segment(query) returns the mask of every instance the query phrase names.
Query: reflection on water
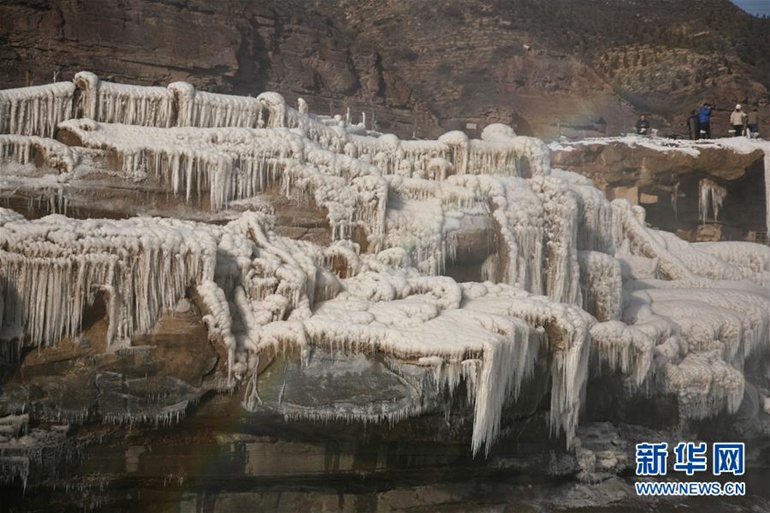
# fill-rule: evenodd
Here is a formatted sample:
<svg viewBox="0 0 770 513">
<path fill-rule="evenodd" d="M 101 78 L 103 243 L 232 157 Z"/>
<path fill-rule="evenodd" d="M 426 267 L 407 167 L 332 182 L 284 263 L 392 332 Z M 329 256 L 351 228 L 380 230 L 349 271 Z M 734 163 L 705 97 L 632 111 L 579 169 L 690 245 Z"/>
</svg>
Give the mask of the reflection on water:
<svg viewBox="0 0 770 513">
<path fill-rule="evenodd" d="M 611 478 L 591 486 L 579 484 L 570 478 L 548 477 L 536 451 L 550 450 L 542 446 L 520 446 L 510 441 L 498 448 L 489 460 L 472 459 L 466 444 L 437 442 L 424 439 L 407 442 L 373 426 L 330 424 L 319 426 L 283 423 L 282 419 L 258 418 L 233 420 L 217 415 L 237 406 L 219 398 L 201 407 L 202 414 L 187 419 L 175 428 L 151 430 L 117 427 L 93 429 L 88 444 L 56 456 L 42 454 L 41 464 L 53 466 L 24 492 L 19 488 L 0 490 L 0 511 L 85 511 L 203 513 L 302 512 L 390 512 L 397 511 L 455 513 L 463 512 L 536 513 L 549 511 L 615 513 L 699 511 L 705 513 L 770 512 L 770 468 L 749 468 L 745 477 L 750 497 L 735 499 L 690 499 L 647 501 L 630 498 L 631 479 Z"/>
</svg>

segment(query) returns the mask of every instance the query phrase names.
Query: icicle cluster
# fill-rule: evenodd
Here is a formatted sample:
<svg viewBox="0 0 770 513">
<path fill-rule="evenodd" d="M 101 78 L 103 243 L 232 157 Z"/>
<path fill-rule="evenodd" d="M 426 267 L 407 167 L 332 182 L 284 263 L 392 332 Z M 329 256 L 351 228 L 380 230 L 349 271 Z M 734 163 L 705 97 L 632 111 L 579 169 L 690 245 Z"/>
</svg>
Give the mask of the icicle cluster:
<svg viewBox="0 0 770 513">
<path fill-rule="evenodd" d="M 581 290 L 583 295 L 582 302 L 583 308 L 594 316 L 600 321 L 620 320 L 622 306 L 622 285 L 620 264 L 616 259 L 609 255 L 600 252 L 588 251 L 581 251 L 578 255 L 580 270 Z"/>
<path fill-rule="evenodd" d="M 73 83 L 67 82 L 61 82 L 47 85 L 5 90 L 0 90 L 0 134 L 33 135 L 43 137 L 53 137 L 59 122 L 72 118 L 75 87 Z"/>
<path fill-rule="evenodd" d="M 173 221 L 137 219 L 115 222 L 100 220 L 78 221 L 55 215 L 35 221 L 16 220 L 4 223 L 0 235 L 0 274 L 3 297 L 3 323 L 19 326 L 27 336 L 29 344 L 36 346 L 54 344 L 64 335 L 74 337 L 79 333 L 85 309 L 100 295 L 104 297 L 109 314 L 108 343 L 129 338 L 134 332 L 145 333 L 152 327 L 164 308 L 172 308 L 184 294 L 186 287 L 213 273 L 217 242 L 200 234 L 194 236 L 192 228 Z"/>
<path fill-rule="evenodd" d="M 168 85 L 168 90 L 175 95 L 178 112 L 178 119 L 175 126 L 204 127 L 250 127 L 255 128 L 260 127 L 262 116 L 262 106 L 256 98 L 218 94 L 195 90 L 191 85 L 183 82 L 176 82 Z"/>
<path fill-rule="evenodd" d="M 596 251 L 609 254 L 613 254 L 615 250 L 612 235 L 613 211 L 610 203 L 601 191 L 597 189 L 589 179 L 575 173 L 554 169 L 550 175 L 570 183 L 570 189 L 576 194 L 579 210 L 579 220 L 577 244 L 579 249 L 585 251 Z"/>
<path fill-rule="evenodd" d="M 97 76 L 89 72 L 81 72 L 75 75 L 74 81 L 80 92 L 78 111 L 82 116 L 103 122 L 158 127 L 169 127 L 174 125 L 175 120 L 174 115 L 175 106 L 173 93 L 164 87 L 149 87 L 119 84 L 99 80 Z"/>
<path fill-rule="evenodd" d="M 700 180 L 699 185 L 699 215 L 701 219 L 701 223 L 705 225 L 708 217 L 709 211 L 713 211 L 713 221 L 717 223 L 718 219 L 719 211 L 722 206 L 723 201 L 727 194 L 727 190 L 709 179 L 705 178 Z"/>
<path fill-rule="evenodd" d="M 152 178 L 175 194 L 182 195 L 188 200 L 208 194 L 211 208 L 215 210 L 225 207 L 229 202 L 255 196 L 273 183 L 279 183 L 286 196 L 302 201 L 312 200 L 327 211 L 334 238 L 349 238 L 354 229 L 361 226 L 375 245 L 383 233 L 387 185 L 375 168 L 349 157 L 322 150 L 312 143 L 285 129 L 192 129 L 188 128 L 158 129 L 101 124 L 86 120 L 72 120 L 61 124 L 62 129 L 76 136 L 84 146 L 111 150 L 116 154 L 126 177 L 136 180 Z"/>
</svg>

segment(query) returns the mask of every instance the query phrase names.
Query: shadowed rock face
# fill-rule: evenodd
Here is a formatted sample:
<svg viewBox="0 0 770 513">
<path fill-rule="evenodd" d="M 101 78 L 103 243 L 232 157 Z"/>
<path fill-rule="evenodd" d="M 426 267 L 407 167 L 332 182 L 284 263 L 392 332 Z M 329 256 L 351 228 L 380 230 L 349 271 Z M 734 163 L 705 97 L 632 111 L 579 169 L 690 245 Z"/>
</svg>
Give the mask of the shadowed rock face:
<svg viewBox="0 0 770 513">
<path fill-rule="evenodd" d="M 208 341 L 205 327 L 189 301 L 182 301 L 176 311 L 164 317 L 153 330 L 154 334 L 136 338 L 134 345 L 126 348 L 105 352 L 104 341 L 107 325 L 104 311 L 90 313 L 95 322 L 76 340 L 65 341 L 56 347 L 34 350 L 24 357 L 23 363 L 5 383 L 0 401 L 3 411 L 10 413 L 32 409 L 31 413 L 40 421 L 64 423 L 80 423 L 96 418 L 119 424 L 129 424 L 155 418 L 159 422 L 173 422 L 182 416 L 190 403 L 198 401 L 212 385 L 203 379 L 212 373 L 219 358 Z"/>
</svg>

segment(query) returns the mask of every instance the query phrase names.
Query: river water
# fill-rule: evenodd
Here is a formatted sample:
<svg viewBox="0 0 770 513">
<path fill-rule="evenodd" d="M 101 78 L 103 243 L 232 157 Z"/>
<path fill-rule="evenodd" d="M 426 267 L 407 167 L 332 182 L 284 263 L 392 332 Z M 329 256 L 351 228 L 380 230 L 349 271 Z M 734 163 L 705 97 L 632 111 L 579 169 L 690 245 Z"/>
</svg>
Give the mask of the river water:
<svg viewBox="0 0 770 513">
<path fill-rule="evenodd" d="M 489 459 L 472 457 L 462 431 L 457 440 L 430 440 L 428 424 L 407 423 L 384 429 L 359 424 L 286 422 L 281 419 L 227 414 L 237 412 L 235 401 L 219 397 L 200 407 L 200 411 L 175 426 L 154 429 L 123 426 L 80 428 L 74 434 L 87 441 L 69 451 L 41 455 L 42 474 L 23 491 L 20 487 L 0 489 L 0 511 L 19 512 L 48 511 L 107 511 L 113 513 L 194 513 L 327 512 L 373 513 L 403 511 L 415 513 L 588 513 L 697 512 L 707 513 L 770 512 L 770 468 L 751 466 L 744 477 L 749 496 L 741 498 L 720 498 L 641 500 L 632 495 L 633 476 L 626 474 L 589 485 L 577 483 L 574 477 L 548 475 L 542 461 L 557 461 L 558 441 L 550 444 L 538 441 L 517 442 L 514 436 L 496 446 Z"/>
</svg>

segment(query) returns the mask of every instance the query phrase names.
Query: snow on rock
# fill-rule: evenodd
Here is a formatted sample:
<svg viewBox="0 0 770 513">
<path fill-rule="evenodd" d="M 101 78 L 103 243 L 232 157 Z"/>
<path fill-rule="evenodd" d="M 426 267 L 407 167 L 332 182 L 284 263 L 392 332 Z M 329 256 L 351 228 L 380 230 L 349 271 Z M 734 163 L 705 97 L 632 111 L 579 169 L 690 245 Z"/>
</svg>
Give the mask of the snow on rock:
<svg viewBox="0 0 770 513">
<path fill-rule="evenodd" d="M 692 244 L 692 247 L 697 250 L 711 255 L 723 261 L 745 269 L 747 273 L 753 273 L 760 274 L 770 272 L 770 246 L 744 242 L 730 241 L 724 241 L 722 242 L 709 242 Z"/>
<path fill-rule="evenodd" d="M 0 135 L 0 166 L 12 162 L 24 165 L 29 164 L 34 164 L 40 167 L 50 167 L 64 173 L 69 173 L 73 171 L 76 158 L 69 147 L 55 140 L 36 136 Z M 0 175 L 5 174 L 0 167 Z"/>
<path fill-rule="evenodd" d="M 622 280 L 620 263 L 613 257 L 604 253 L 591 251 L 579 251 L 578 256 L 580 268 L 581 291 L 583 295 L 582 302 L 583 308 L 601 321 L 620 320 L 622 306 L 622 297 L 621 292 Z"/>
<path fill-rule="evenodd" d="M 700 140 L 675 139 L 656 137 L 642 137 L 635 135 L 630 136 L 587 138 L 582 140 L 565 142 L 553 142 L 548 146 L 555 151 L 569 151 L 578 146 L 607 145 L 612 143 L 626 145 L 632 148 L 639 146 L 652 149 L 659 152 L 675 152 L 698 157 L 703 149 L 714 148 L 729 148 L 739 153 L 750 153 L 768 143 L 764 141 L 759 141 L 741 137 Z"/>
<path fill-rule="evenodd" d="M 579 146 L 622 144 L 632 148 L 638 146 L 647 148 L 662 153 L 677 153 L 698 158 L 704 150 L 712 148 L 721 149 L 729 149 L 740 154 L 747 154 L 760 149 L 764 154 L 764 165 L 766 217 L 766 229 L 770 233 L 770 142 L 765 140 L 742 137 L 736 137 L 695 141 L 680 139 L 672 139 L 653 137 L 626 136 L 620 137 L 591 138 L 567 143 L 552 142 L 549 146 L 552 151 L 568 152 Z M 706 211 L 712 206 L 715 217 L 718 212 L 717 201 L 719 205 L 727 192 L 708 184 L 701 184 L 700 195 L 700 211 L 702 220 L 705 224 Z"/>
</svg>

